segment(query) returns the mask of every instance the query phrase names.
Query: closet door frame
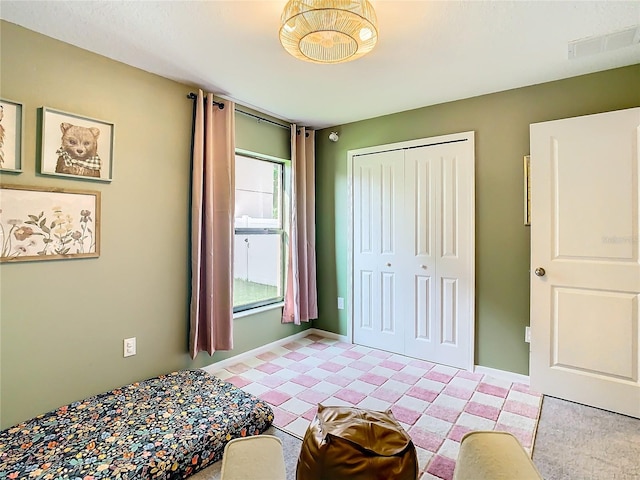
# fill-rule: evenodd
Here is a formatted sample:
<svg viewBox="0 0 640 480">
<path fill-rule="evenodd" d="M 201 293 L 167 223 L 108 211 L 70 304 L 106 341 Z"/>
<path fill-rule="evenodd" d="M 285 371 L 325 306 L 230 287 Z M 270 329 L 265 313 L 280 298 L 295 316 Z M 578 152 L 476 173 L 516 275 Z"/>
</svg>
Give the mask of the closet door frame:
<svg viewBox="0 0 640 480">
<path fill-rule="evenodd" d="M 354 335 L 354 229 L 353 223 L 354 219 L 354 157 L 361 155 L 376 153 L 393 150 L 407 149 L 463 141 L 468 142 L 474 154 L 473 168 L 475 169 L 475 131 L 469 131 L 460 133 L 424 138 L 402 142 L 372 146 L 348 151 L 347 158 L 348 213 L 347 230 L 348 241 L 347 248 L 347 331 L 346 341 L 353 343 Z M 469 280 L 471 289 L 468 315 L 470 319 L 468 337 L 469 360 L 467 370 L 474 371 L 475 345 L 475 184 L 472 191 L 471 196 L 471 215 L 469 228 L 471 232 L 469 240 L 472 257 L 469 267 Z M 474 179 L 476 173 L 472 172 L 472 176 Z"/>
</svg>

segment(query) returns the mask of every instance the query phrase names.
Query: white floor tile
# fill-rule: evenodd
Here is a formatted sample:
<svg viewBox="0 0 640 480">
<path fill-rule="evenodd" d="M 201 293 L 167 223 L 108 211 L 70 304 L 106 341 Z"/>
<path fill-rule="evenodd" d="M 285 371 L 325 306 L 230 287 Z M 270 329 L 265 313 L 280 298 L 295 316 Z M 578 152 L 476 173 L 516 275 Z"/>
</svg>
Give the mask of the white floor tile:
<svg viewBox="0 0 640 480">
<path fill-rule="evenodd" d="M 486 374 L 482 380 L 482 383 L 484 383 L 496 386 L 507 389 L 511 389 L 512 382 L 511 382 L 507 380 L 499 379 L 490 376 Z"/>
<path fill-rule="evenodd" d="M 429 370 L 411 365 L 407 365 L 399 372 L 404 373 L 418 377 L 422 377 Z"/>
<path fill-rule="evenodd" d="M 222 380 L 226 380 L 231 377 L 236 375 L 224 369 L 223 369 L 215 372 L 214 371 L 214 375 Z"/>
<path fill-rule="evenodd" d="M 511 390 L 507 396 L 507 400 L 510 400 L 518 402 L 527 404 L 533 406 L 538 407 L 540 403 L 540 397 L 531 395 L 513 390 Z"/>
<path fill-rule="evenodd" d="M 300 417 L 287 425 L 287 430 L 290 431 L 299 437 L 303 438 L 310 424 L 310 421 L 304 418 Z"/>
<path fill-rule="evenodd" d="M 323 406 L 340 406 L 351 407 L 354 406 L 350 403 L 338 398 L 334 397 L 330 397 L 322 402 L 321 402 Z"/>
<path fill-rule="evenodd" d="M 449 458 L 453 460 L 457 459 L 460 447 L 460 443 L 453 441 L 447 438 L 438 451 L 438 454 L 442 455 Z"/>
<path fill-rule="evenodd" d="M 488 405 L 497 408 L 502 408 L 504 402 L 503 398 L 490 395 L 479 392 L 475 392 L 472 396 L 470 401 L 471 401 L 485 405 Z"/>
<path fill-rule="evenodd" d="M 320 383 L 316 384 L 313 388 L 314 390 L 328 395 L 332 395 L 336 392 L 342 389 L 343 388 L 339 386 L 332 383 L 328 382 L 321 381 Z"/>
<path fill-rule="evenodd" d="M 348 385 L 348 389 L 356 391 L 368 395 L 372 393 L 373 391 L 377 389 L 377 386 L 357 380 Z"/>
<path fill-rule="evenodd" d="M 446 374 L 451 376 L 455 376 L 460 370 L 456 368 L 448 366 L 437 364 L 436 364 L 432 370 L 441 373 Z"/>
<path fill-rule="evenodd" d="M 297 398 L 291 398 L 279 406 L 281 408 L 297 415 L 301 415 L 308 411 L 316 405 L 310 404 L 301 400 Z"/>
<path fill-rule="evenodd" d="M 354 380 L 366 373 L 360 370 L 354 368 L 348 367 L 346 367 L 335 374 L 344 377 L 348 379 Z"/>
<path fill-rule="evenodd" d="M 456 423 L 462 426 L 468 427 L 473 430 L 491 430 L 496 426 L 496 422 L 480 417 L 463 412 L 458 419 Z"/>
<path fill-rule="evenodd" d="M 389 402 L 372 397 L 367 397 L 361 401 L 357 406 L 360 408 L 372 410 L 377 411 L 386 411 L 393 405 Z"/>
<path fill-rule="evenodd" d="M 296 362 L 292 360 L 284 357 L 277 357 L 269 362 L 282 367 L 286 367 Z"/>
<path fill-rule="evenodd" d="M 403 394 L 409 390 L 413 386 L 404 383 L 393 380 L 389 380 L 380 387 Z"/>
<path fill-rule="evenodd" d="M 443 390 L 445 386 L 443 383 L 423 378 L 415 384 L 419 387 L 431 391 L 435 392 L 439 392 Z"/>
<path fill-rule="evenodd" d="M 521 429 L 530 431 L 534 428 L 536 424 L 536 420 L 531 418 L 526 417 L 502 410 L 498 418 L 498 423 L 503 424 Z"/>
<path fill-rule="evenodd" d="M 437 418 L 426 415 L 422 415 L 417 421 L 415 425 L 425 430 L 438 435 L 445 438 L 453 426 L 453 424 Z"/>
<path fill-rule="evenodd" d="M 430 404 L 429 402 L 416 398 L 411 396 L 405 395 L 396 402 L 396 405 L 418 412 L 424 412 Z"/>
<path fill-rule="evenodd" d="M 368 372 L 378 375 L 382 376 L 386 378 L 390 378 L 396 373 L 398 373 L 394 370 L 390 369 L 377 365 L 372 369 Z"/>
<path fill-rule="evenodd" d="M 287 382 L 274 389 L 292 396 L 295 396 L 306 389 L 306 387 L 300 385 L 292 382 Z"/>
<path fill-rule="evenodd" d="M 242 390 L 256 396 L 259 396 L 266 392 L 271 390 L 270 388 L 257 383 L 252 383 L 242 387 Z"/>
<path fill-rule="evenodd" d="M 285 369 L 279 371 L 274 374 L 281 378 L 283 379 L 288 380 L 289 380 L 298 376 L 301 375 L 300 373 L 292 370 L 289 370 L 285 368 Z"/>
<path fill-rule="evenodd" d="M 244 359 L 242 363 L 253 368 L 254 368 L 262 364 L 266 363 L 265 361 L 260 359 L 256 357 L 250 357 L 252 358 Z"/>
<path fill-rule="evenodd" d="M 319 368 L 312 368 L 305 374 L 315 378 L 321 380 L 331 375 L 333 375 L 333 373 L 323 369 Z"/>
<path fill-rule="evenodd" d="M 416 447 L 416 452 L 418 460 L 419 468 L 420 471 L 424 470 L 427 466 L 429 462 L 433 457 L 433 453 L 427 450 L 423 449 L 419 447 Z"/>
<path fill-rule="evenodd" d="M 449 385 L 471 391 L 474 391 L 478 385 L 479 381 L 472 380 L 458 377 L 454 377 L 449 383 Z"/>
<path fill-rule="evenodd" d="M 458 412 L 462 412 L 467 404 L 466 400 L 460 399 L 444 394 L 437 396 L 433 403 L 433 404 L 438 406 L 445 407 Z"/>
<path fill-rule="evenodd" d="M 249 380 L 256 381 L 257 381 L 269 375 L 259 370 L 251 369 L 239 375 Z"/>
</svg>

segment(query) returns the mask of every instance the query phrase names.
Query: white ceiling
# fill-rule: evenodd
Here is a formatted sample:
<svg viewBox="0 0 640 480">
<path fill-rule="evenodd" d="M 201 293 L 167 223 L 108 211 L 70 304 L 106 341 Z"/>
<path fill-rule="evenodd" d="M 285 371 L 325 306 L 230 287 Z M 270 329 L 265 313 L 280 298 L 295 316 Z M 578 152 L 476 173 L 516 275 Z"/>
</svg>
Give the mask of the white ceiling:
<svg viewBox="0 0 640 480">
<path fill-rule="evenodd" d="M 356 61 L 334 65 L 318 65 L 296 60 L 285 52 L 278 40 L 279 19 L 286 0 L 179 1 L 21 1 L 1 0 L 0 18 L 71 44 L 159 75 L 211 91 L 268 114 L 290 121 L 319 128 L 336 125 L 420 107 L 632 64 L 640 63 L 640 44 L 573 60 L 568 59 L 568 42 L 596 35 L 602 35 L 640 24 L 640 1 L 408 1 L 372 0 L 379 20 L 379 42 L 372 53 Z"/>
</svg>

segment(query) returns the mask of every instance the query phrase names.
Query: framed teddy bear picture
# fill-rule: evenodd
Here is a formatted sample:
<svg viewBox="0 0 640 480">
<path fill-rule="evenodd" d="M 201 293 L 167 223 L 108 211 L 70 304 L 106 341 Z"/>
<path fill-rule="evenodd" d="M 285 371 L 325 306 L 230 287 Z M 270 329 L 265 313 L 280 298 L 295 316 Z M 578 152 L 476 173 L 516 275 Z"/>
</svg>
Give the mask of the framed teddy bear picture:
<svg viewBox="0 0 640 480">
<path fill-rule="evenodd" d="M 112 180 L 114 136 L 114 124 L 106 121 L 86 117 L 41 106 L 41 116 L 40 173 L 44 175 L 52 175 L 94 181 L 110 182 Z"/>
</svg>

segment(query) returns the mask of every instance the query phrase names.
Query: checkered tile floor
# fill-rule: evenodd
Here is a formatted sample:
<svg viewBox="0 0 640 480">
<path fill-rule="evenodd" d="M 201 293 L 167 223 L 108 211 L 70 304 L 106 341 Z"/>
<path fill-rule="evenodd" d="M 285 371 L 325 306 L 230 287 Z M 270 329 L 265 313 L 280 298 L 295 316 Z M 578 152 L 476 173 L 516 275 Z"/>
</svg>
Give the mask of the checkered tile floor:
<svg viewBox="0 0 640 480">
<path fill-rule="evenodd" d="M 317 404 L 352 406 L 375 410 L 390 410 L 410 435 L 417 449 L 422 480 L 451 478 L 462 435 L 472 430 L 501 430 L 513 433 L 530 454 L 542 397 L 524 385 L 360 346 L 353 345 L 311 334 L 305 337 L 212 373 L 267 401 L 273 408 L 275 414 L 274 425 L 301 438 L 314 417 Z"/>
</svg>

